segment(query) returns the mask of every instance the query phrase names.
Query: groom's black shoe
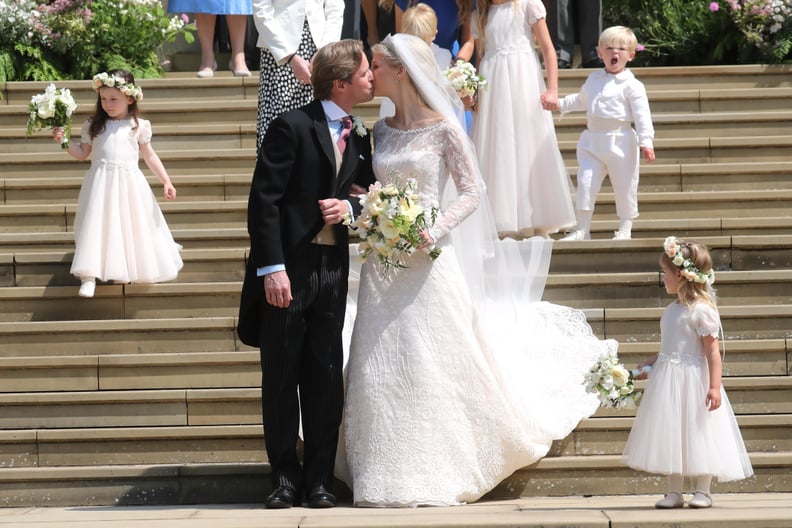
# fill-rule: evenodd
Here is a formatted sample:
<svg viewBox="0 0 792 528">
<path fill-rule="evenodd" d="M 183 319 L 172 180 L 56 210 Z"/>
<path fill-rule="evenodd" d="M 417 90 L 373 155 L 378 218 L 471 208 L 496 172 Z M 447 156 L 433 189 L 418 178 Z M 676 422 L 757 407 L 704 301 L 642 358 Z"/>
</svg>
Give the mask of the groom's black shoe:
<svg viewBox="0 0 792 528">
<path fill-rule="evenodd" d="M 310 490 L 308 497 L 308 508 L 328 508 L 335 507 L 337 501 L 335 495 L 322 484 L 315 486 Z"/>
<path fill-rule="evenodd" d="M 281 509 L 290 508 L 294 505 L 296 505 L 297 497 L 297 491 L 291 487 L 282 485 L 278 487 L 269 495 L 265 501 L 266 508 L 271 509 Z"/>
</svg>

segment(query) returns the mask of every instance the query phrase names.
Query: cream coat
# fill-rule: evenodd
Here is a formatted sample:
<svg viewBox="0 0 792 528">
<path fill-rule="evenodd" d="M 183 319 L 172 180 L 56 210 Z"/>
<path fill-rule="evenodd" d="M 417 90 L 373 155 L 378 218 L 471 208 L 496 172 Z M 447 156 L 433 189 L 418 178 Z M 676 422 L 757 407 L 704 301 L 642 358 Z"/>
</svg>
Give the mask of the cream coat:
<svg viewBox="0 0 792 528">
<path fill-rule="evenodd" d="M 252 4 L 255 24 L 259 34 L 257 47 L 269 49 L 279 64 L 283 63 L 288 57 L 297 51 L 300 43 L 303 24 L 306 18 L 317 49 L 329 43 L 340 39 L 343 21 L 344 0 L 254 0 Z"/>
</svg>

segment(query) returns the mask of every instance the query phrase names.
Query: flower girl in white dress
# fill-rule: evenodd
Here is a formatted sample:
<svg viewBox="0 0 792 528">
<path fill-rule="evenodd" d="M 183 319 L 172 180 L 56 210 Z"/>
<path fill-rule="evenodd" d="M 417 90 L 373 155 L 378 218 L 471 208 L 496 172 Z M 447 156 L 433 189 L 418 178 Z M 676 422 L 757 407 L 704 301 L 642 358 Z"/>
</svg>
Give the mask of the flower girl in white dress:
<svg viewBox="0 0 792 528">
<path fill-rule="evenodd" d="M 739 480 L 751 476 L 753 472 L 734 414 L 721 382 L 722 362 L 718 341 L 721 325 L 711 284 L 715 281 L 711 258 L 706 247 L 701 243 L 668 237 L 665 242 L 661 263 L 664 284 L 668 293 L 677 295 L 678 299 L 667 307 L 661 319 L 661 348 L 658 354 L 638 368 L 652 365 L 651 375 L 625 448 L 622 460 L 631 467 L 649 472 L 669 475 L 668 494 L 655 504 L 657 508 L 683 508 L 682 488 L 684 476 L 695 477 L 695 491 L 687 506 L 693 508 L 707 508 L 711 506 L 710 486 L 713 475 L 721 481 Z"/>
<path fill-rule="evenodd" d="M 165 199 L 174 200 L 177 193 L 161 161 L 151 145 L 152 132 L 150 122 L 138 116 L 138 103 L 142 98 L 142 90 L 135 84 L 133 75 L 125 70 L 114 70 L 94 76 L 93 86 L 98 95 L 95 115 L 83 124 L 80 144 L 71 143 L 67 151 L 75 159 L 84 160 L 92 155 L 92 162 L 80 191 L 74 229 L 76 247 L 70 272 L 81 280 L 80 297 L 94 297 L 96 280 L 106 281 L 146 283 L 162 282 L 174 279 L 183 265 L 180 255 L 181 246 L 175 242 L 148 182 L 138 166 L 139 155 L 163 185 Z M 60 143 L 65 131 L 57 127 L 53 133 L 54 140 Z"/>
</svg>

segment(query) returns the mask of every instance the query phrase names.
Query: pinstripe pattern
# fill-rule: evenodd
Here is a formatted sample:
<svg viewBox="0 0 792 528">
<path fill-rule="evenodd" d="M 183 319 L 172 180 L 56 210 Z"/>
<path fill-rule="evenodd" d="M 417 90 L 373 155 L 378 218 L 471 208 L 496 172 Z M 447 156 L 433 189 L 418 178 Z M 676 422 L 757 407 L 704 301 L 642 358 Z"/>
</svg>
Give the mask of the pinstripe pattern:
<svg viewBox="0 0 792 528">
<path fill-rule="evenodd" d="M 286 261 L 286 268 L 291 284 L 293 300 L 288 308 L 282 309 L 264 303 L 261 312 L 262 405 L 265 442 L 272 469 L 273 486 L 288 485 L 300 490 L 304 483 L 307 491 L 321 483 L 331 488 L 334 463 L 343 404 L 343 369 L 342 332 L 345 310 L 349 262 L 346 244 L 332 246 L 309 244 Z M 300 470 L 296 449 L 299 409 L 302 413 L 304 445 L 304 471 Z"/>
</svg>

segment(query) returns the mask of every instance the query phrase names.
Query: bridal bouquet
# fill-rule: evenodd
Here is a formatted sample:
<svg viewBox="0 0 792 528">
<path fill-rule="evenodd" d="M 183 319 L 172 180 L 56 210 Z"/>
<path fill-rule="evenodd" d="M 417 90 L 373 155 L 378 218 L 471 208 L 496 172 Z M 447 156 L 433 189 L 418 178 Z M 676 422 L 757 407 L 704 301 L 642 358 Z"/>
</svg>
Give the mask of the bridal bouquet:
<svg viewBox="0 0 792 528">
<path fill-rule="evenodd" d="M 601 407 L 621 409 L 634 409 L 643 393 L 635 391 L 634 378 L 639 373 L 628 371 L 619 361 L 615 351 L 610 351 L 601 357 L 585 376 L 584 381 L 587 392 L 597 394 Z"/>
<path fill-rule="evenodd" d="M 477 73 L 476 69 L 471 63 L 458 59 L 454 65 L 445 70 L 445 75 L 454 89 L 462 98 L 475 95 L 479 89 L 485 90 L 488 85 L 488 81 L 482 76 Z"/>
<path fill-rule="evenodd" d="M 69 140 L 71 133 L 72 121 L 71 116 L 78 106 L 67 88 L 56 88 L 54 84 L 50 84 L 42 94 L 34 95 L 29 105 L 29 118 L 27 123 L 26 136 L 30 136 L 33 132 L 48 127 L 54 128 L 59 127 L 64 127 L 64 135 L 60 146 L 66 150 L 69 146 Z"/>
<path fill-rule="evenodd" d="M 406 268 L 404 261 L 406 257 L 414 253 L 421 243 L 420 232 L 434 224 L 439 209 L 435 206 L 427 207 L 422 206 L 416 191 L 417 183 L 414 179 L 407 179 L 403 185 L 392 183 L 383 186 L 379 181 L 371 185 L 367 194 L 360 198 L 363 208 L 361 214 L 351 223 L 349 218 L 344 222 L 353 228 L 361 239 L 358 248 L 359 257 L 364 261 L 372 255 L 376 256 L 381 266 L 383 276 L 394 270 Z M 440 255 L 441 249 L 434 247 L 428 251 L 431 258 L 435 259 Z"/>
</svg>

